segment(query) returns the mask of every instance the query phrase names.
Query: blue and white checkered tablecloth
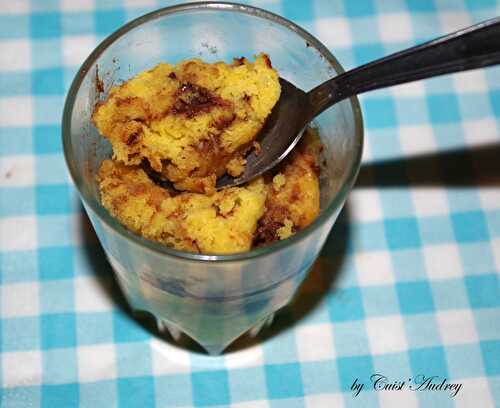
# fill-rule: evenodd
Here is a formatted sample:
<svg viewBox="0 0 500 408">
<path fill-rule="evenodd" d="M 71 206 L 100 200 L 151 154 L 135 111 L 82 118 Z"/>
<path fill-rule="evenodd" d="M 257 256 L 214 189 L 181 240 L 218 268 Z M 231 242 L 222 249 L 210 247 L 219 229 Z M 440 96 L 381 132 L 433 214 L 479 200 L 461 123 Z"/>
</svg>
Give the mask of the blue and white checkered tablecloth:
<svg viewBox="0 0 500 408">
<path fill-rule="evenodd" d="M 163 407 L 180 406 L 261 407 L 500 407 L 500 68 L 492 68 L 444 77 L 367 94 L 360 97 L 366 125 L 366 146 L 361 174 L 321 256 L 292 305 L 277 316 L 273 325 L 258 341 L 242 340 L 223 356 L 210 358 L 191 345 L 179 345 L 156 336 L 151 322 L 132 320 L 65 168 L 61 147 L 60 126 L 64 96 L 80 64 L 101 39 L 130 19 L 172 2 L 120 0 L 0 0 L 0 407 Z M 320 38 L 347 68 L 474 23 L 500 14 L 500 3 L 493 0 L 259 0 L 251 3 L 276 12 L 300 24 Z M 414 389 L 424 375 L 435 383 L 462 384 L 454 398 L 451 390 Z M 401 385 L 401 390 L 374 390 L 370 377 L 376 372 Z M 354 383 L 365 385 L 356 397 L 352 389 Z"/>
</svg>

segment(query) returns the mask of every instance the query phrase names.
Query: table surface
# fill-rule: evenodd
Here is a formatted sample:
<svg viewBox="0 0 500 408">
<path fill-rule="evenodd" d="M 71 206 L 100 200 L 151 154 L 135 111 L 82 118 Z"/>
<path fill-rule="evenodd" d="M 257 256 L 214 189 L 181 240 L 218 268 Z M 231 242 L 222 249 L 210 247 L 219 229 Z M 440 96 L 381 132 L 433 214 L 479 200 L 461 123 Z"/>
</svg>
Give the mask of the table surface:
<svg viewBox="0 0 500 408">
<path fill-rule="evenodd" d="M 135 1 L 130 0 L 106 2 L 83 0 L 1 1 L 0 16 L 0 406 L 4 407 L 218 406 L 249 407 L 392 407 L 487 407 L 500 406 L 500 180 L 498 163 L 500 152 L 500 70 L 496 68 L 443 77 L 361 96 L 366 132 L 364 159 L 359 178 L 320 257 L 293 304 L 278 315 L 272 327 L 257 342 L 241 341 L 222 357 L 207 357 L 191 346 L 158 338 L 150 322 L 132 320 L 65 168 L 61 147 L 60 126 L 64 97 L 79 65 L 101 39 L 130 19 L 173 2 Z M 500 4 L 492 0 L 291 1 L 260 0 L 251 3 L 276 12 L 305 27 L 327 45 L 347 69 L 370 60 L 499 14 Z M 404 381 L 399 391 L 374 390 L 370 377 L 376 373 L 386 376 L 390 383 Z M 425 377 L 435 384 L 462 384 L 457 391 L 414 388 Z M 354 382 L 365 385 L 356 397 L 351 389 Z"/>
</svg>

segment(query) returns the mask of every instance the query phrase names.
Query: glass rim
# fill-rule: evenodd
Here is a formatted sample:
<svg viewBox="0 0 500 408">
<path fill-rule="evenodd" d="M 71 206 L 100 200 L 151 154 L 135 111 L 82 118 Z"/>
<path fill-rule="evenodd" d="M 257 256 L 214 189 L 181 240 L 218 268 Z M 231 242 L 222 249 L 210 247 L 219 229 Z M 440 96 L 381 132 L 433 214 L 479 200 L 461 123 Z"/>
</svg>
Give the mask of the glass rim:
<svg viewBox="0 0 500 408">
<path fill-rule="evenodd" d="M 327 207 L 323 209 L 312 223 L 285 240 L 276 241 L 266 246 L 232 254 L 201 254 L 178 250 L 145 238 L 127 229 L 106 210 L 98 200 L 90 194 L 86 194 L 81 187 L 84 182 L 82 176 L 72 161 L 71 120 L 76 96 L 87 73 L 92 67 L 103 52 L 115 41 L 135 28 L 158 18 L 181 12 L 192 11 L 216 11 L 240 13 L 262 18 L 282 26 L 292 31 L 317 50 L 339 74 L 343 73 L 344 69 L 328 49 L 314 36 L 293 22 L 272 12 L 256 7 L 230 2 L 206 2 L 186 3 L 162 8 L 146 14 L 135 19 L 122 26 L 103 40 L 85 60 L 78 71 L 73 81 L 66 97 L 63 113 L 62 126 L 62 138 L 65 161 L 71 177 L 78 190 L 82 200 L 105 224 L 123 237 L 156 253 L 189 261 L 208 262 L 236 262 L 265 256 L 289 247 L 301 241 L 310 235 L 326 221 L 343 202 L 354 184 L 360 167 L 363 148 L 364 131 L 362 115 L 359 102 L 356 96 L 349 98 L 354 117 L 355 132 L 354 136 L 357 140 L 354 160 L 344 182 Z"/>
</svg>

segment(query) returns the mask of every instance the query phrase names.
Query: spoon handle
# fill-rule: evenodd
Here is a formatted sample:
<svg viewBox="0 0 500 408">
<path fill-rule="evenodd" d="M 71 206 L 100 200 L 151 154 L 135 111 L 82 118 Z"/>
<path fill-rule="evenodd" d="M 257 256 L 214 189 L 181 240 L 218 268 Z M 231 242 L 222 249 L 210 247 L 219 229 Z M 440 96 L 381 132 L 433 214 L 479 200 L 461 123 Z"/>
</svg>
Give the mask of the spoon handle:
<svg viewBox="0 0 500 408">
<path fill-rule="evenodd" d="M 348 97 L 368 91 L 445 74 L 493 65 L 500 63 L 500 17 L 488 20 L 428 42 L 374 61 L 344 73 L 322 84 L 308 92 L 311 109 L 310 115 L 311 119 L 332 105 Z"/>
</svg>

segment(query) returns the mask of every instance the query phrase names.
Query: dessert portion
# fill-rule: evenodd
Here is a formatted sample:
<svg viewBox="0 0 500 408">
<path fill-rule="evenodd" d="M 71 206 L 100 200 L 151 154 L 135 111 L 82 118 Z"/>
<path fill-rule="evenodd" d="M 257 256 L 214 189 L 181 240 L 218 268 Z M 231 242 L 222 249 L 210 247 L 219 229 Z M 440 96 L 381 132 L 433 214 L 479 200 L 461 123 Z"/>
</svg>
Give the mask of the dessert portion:
<svg viewBox="0 0 500 408">
<path fill-rule="evenodd" d="M 279 167 L 245 185 L 215 191 L 215 180 L 226 172 L 235 177 L 245 171 L 245 153 L 253 147 L 258 155 L 259 146 L 255 139 L 280 95 L 279 77 L 266 54 L 259 54 L 253 63 L 244 58 L 236 59 L 230 65 L 220 62 L 208 64 L 196 59 L 182 62 L 177 65 L 161 64 L 110 90 L 107 100 L 98 103 L 93 114 L 93 121 L 100 132 L 112 144 L 113 158 L 103 161 L 97 175 L 102 205 L 126 228 L 146 238 L 180 250 L 201 253 L 237 253 L 289 237 L 312 222 L 318 214 L 320 206 L 319 161 L 321 146 L 317 132 L 309 128 L 293 151 Z M 170 180 L 175 188 L 166 189 L 159 180 Z"/>
<path fill-rule="evenodd" d="M 106 101 L 97 105 L 92 118 L 99 132 L 110 141 L 113 149 L 113 159 L 127 165 L 147 165 L 165 179 L 171 181 L 176 189 L 209 194 L 214 194 L 216 179 L 226 172 L 235 177 L 243 173 L 245 162 L 244 157 L 280 95 L 279 77 L 266 54 L 259 54 L 252 63 L 245 58 L 235 59 L 231 65 L 220 62 L 209 64 L 197 59 L 188 60 L 175 65 L 163 63 L 148 71 L 143 72 L 119 86 L 111 89 Z"/>
<path fill-rule="evenodd" d="M 235 253 L 249 250 L 253 247 L 268 244 L 274 241 L 287 238 L 313 221 L 319 212 L 319 156 L 321 145 L 315 131 L 308 129 L 297 147 L 274 174 L 259 178 L 243 186 L 224 189 L 209 195 L 197 193 L 169 191 L 155 184 L 140 166 L 127 166 L 115 160 L 106 160 L 102 163 L 98 176 L 102 204 L 116 219 L 129 229 L 147 238 L 181 250 L 202 253 Z"/>
</svg>

